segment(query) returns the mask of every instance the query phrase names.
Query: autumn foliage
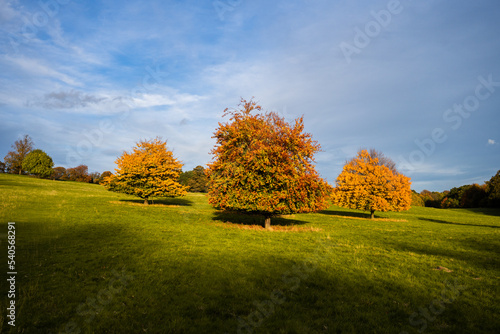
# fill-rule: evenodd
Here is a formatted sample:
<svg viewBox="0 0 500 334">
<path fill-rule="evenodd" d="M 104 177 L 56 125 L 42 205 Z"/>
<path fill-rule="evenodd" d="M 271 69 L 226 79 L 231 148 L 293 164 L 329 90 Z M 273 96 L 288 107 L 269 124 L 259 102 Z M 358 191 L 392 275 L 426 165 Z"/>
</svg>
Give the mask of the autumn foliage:
<svg viewBox="0 0 500 334">
<path fill-rule="evenodd" d="M 116 173 L 104 179 L 104 186 L 110 190 L 120 192 L 137 196 L 144 200 L 144 204 L 148 204 L 150 197 L 171 197 L 182 196 L 186 194 L 186 187 L 180 185 L 177 181 L 181 172 L 182 163 L 173 157 L 173 153 L 167 149 L 166 142 L 156 138 L 148 141 L 141 141 L 134 147 L 132 152 L 124 152 L 115 162 L 117 165 Z"/>
<path fill-rule="evenodd" d="M 371 211 L 371 218 L 374 218 L 374 211 L 399 211 L 408 210 L 411 204 L 412 198 L 410 187 L 410 179 L 396 171 L 394 163 L 376 151 L 360 150 L 355 158 L 345 164 L 341 173 L 336 180 L 336 187 L 333 192 L 332 199 L 334 204 L 343 207 L 368 211 Z"/>
<path fill-rule="evenodd" d="M 304 128 L 302 117 L 295 120 L 294 124 L 290 124 L 273 112 L 262 113 L 262 108 L 253 101 L 241 100 L 240 110 L 225 110 L 225 116 L 230 116 L 229 123 L 220 124 L 215 133 L 216 145 L 212 152 L 214 159 L 208 165 L 207 174 L 209 185 L 209 203 L 219 209 L 263 214 L 266 218 L 265 226 L 270 227 L 270 217 L 274 215 L 316 211 L 324 209 L 328 206 L 328 195 L 331 188 L 317 173 L 313 164 L 313 155 L 320 149 L 320 145 L 312 139 L 311 135 L 303 132 Z"/>
<path fill-rule="evenodd" d="M 15 150 L 8 152 L 4 159 L 5 167 L 9 173 L 18 173 L 20 176 L 24 171 L 22 165 L 24 159 L 33 149 L 33 141 L 29 135 L 25 135 L 22 139 L 16 141 L 11 147 Z"/>
</svg>

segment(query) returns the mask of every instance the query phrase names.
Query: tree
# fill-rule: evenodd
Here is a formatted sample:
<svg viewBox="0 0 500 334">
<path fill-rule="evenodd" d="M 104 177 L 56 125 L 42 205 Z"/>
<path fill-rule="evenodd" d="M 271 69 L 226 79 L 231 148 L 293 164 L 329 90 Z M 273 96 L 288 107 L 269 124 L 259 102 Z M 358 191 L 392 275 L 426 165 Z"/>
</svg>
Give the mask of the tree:
<svg viewBox="0 0 500 334">
<path fill-rule="evenodd" d="M 188 183 L 193 176 L 193 171 L 191 170 L 192 171 L 187 171 L 183 172 L 180 174 L 178 182 L 182 185 L 188 187 Z"/>
<path fill-rule="evenodd" d="M 177 182 L 181 173 L 182 163 L 173 157 L 173 153 L 167 149 L 166 143 L 158 137 L 148 141 L 144 140 L 137 143 L 132 152 L 124 152 L 115 162 L 117 165 L 116 174 L 108 177 L 104 180 L 104 185 L 108 190 L 134 195 L 144 200 L 144 204 L 147 205 L 151 197 L 174 197 L 186 195 L 186 188 Z"/>
<path fill-rule="evenodd" d="M 112 172 L 108 171 L 104 171 L 101 175 L 101 182 L 106 182 L 105 180 L 113 175 Z"/>
<path fill-rule="evenodd" d="M 488 206 L 500 208 L 500 170 L 488 181 L 486 181 L 486 190 L 488 197 Z"/>
<path fill-rule="evenodd" d="M 73 181 L 90 183 L 92 179 L 90 175 L 88 173 L 88 166 L 84 165 L 79 165 L 79 166 L 72 168 L 67 169 L 66 172 L 66 176 L 67 180 Z"/>
<path fill-rule="evenodd" d="M 420 195 L 420 194 L 413 190 L 412 189 L 411 197 L 412 195 L 411 206 L 412 207 L 424 207 L 425 205 L 424 201 Z"/>
<path fill-rule="evenodd" d="M 47 177 L 52 174 L 52 168 L 54 165 L 52 158 L 45 153 L 45 152 L 40 149 L 36 149 L 27 154 L 22 163 L 22 168 L 31 174 L 41 178 Z"/>
<path fill-rule="evenodd" d="M 467 208 L 486 207 L 488 204 L 488 199 L 487 184 L 481 185 L 475 184 L 470 185 L 465 185 L 458 187 L 454 187 L 448 192 L 443 192 L 441 195 L 446 197 L 441 201 L 441 208 L 452 208 L 454 207 Z M 429 201 L 429 206 L 434 206 L 435 201 Z"/>
<path fill-rule="evenodd" d="M 474 184 L 467 186 L 460 200 L 460 207 L 465 208 L 474 208 L 486 206 L 486 197 L 487 199 L 486 185 L 481 186 L 477 184 Z"/>
<path fill-rule="evenodd" d="M 100 184 L 102 176 L 101 177 L 101 173 L 97 172 L 93 172 L 88 175 L 91 177 L 91 181 L 89 182 L 96 184 Z"/>
<path fill-rule="evenodd" d="M 179 183 L 183 185 L 188 187 L 190 192 L 207 192 L 208 182 L 205 172 L 205 168 L 202 166 L 197 166 L 191 171 L 184 172 L 180 175 L 179 179 Z"/>
<path fill-rule="evenodd" d="M 313 156 L 321 147 L 308 133 L 304 133 L 303 117 L 296 119 L 294 124 L 290 124 L 273 112 L 262 113 L 262 108 L 254 102 L 241 99 L 240 110 L 225 110 L 224 116 L 231 115 L 229 122 L 219 125 L 214 134 L 216 141 L 215 147 L 211 152 L 214 156 L 212 162 L 208 164 L 207 174 L 209 186 L 209 204 L 219 209 L 262 214 L 265 218 L 264 227 L 270 228 L 271 217 L 275 215 L 318 211 L 328 207 L 328 197 L 331 187 L 315 171 Z"/>
<path fill-rule="evenodd" d="M 365 150 L 360 150 L 355 158 L 346 163 L 336 181 L 336 187 L 332 195 L 333 203 L 339 206 L 354 209 L 370 211 L 373 220 L 375 211 L 398 211 L 407 210 L 410 208 L 412 197 L 410 187 L 410 179 L 396 171 L 395 165 L 391 168 L 386 165 L 389 158 L 379 159 L 378 154 L 372 154 Z"/>
<path fill-rule="evenodd" d="M 4 162 L 0 161 L 0 173 L 5 173 L 6 171 L 6 164 Z"/>
<path fill-rule="evenodd" d="M 395 174 L 399 174 L 396 167 L 396 163 L 391 159 L 385 156 L 382 152 L 378 151 L 373 148 L 371 148 L 369 152 L 370 157 L 374 160 L 372 161 L 377 161 L 375 165 L 381 166 L 385 166 Z"/>
<path fill-rule="evenodd" d="M 456 187 L 452 188 L 447 195 L 446 198 L 453 200 L 454 200 L 453 203 L 458 203 L 457 207 L 459 207 L 460 203 L 465 192 L 469 186 L 470 185 L 462 185 L 464 186 Z"/>
<path fill-rule="evenodd" d="M 93 172 L 88 175 L 91 177 L 91 181 L 89 182 L 96 184 L 102 184 L 106 178 L 112 175 L 113 174 L 109 171 L 106 171 L 102 173 L 102 174 L 98 172 Z"/>
<path fill-rule="evenodd" d="M 203 166 L 197 166 L 193 169 L 193 173 L 191 178 L 188 182 L 188 186 L 189 186 L 191 192 L 207 192 L 208 180 L 206 176 L 205 169 Z"/>
<path fill-rule="evenodd" d="M 443 199 L 447 194 L 438 192 L 436 191 L 432 192 L 428 190 L 423 190 L 420 194 L 425 203 L 425 207 L 430 207 L 439 208 L 441 207 L 441 203 Z"/>
<path fill-rule="evenodd" d="M 63 167 L 55 167 L 54 169 L 53 167 L 51 178 L 54 180 L 64 180 L 67 174 L 66 171 L 67 170 Z"/>
<path fill-rule="evenodd" d="M 451 208 L 458 208 L 459 206 L 459 202 L 458 200 L 453 198 L 445 197 L 442 201 L 440 207 L 444 209 Z"/>
<path fill-rule="evenodd" d="M 4 159 L 5 164 L 9 173 L 18 173 L 20 176 L 23 172 L 22 163 L 27 154 L 31 152 L 33 148 L 33 142 L 30 136 L 26 135 L 22 139 L 18 140 L 11 146 L 14 150 L 8 152 Z"/>
</svg>

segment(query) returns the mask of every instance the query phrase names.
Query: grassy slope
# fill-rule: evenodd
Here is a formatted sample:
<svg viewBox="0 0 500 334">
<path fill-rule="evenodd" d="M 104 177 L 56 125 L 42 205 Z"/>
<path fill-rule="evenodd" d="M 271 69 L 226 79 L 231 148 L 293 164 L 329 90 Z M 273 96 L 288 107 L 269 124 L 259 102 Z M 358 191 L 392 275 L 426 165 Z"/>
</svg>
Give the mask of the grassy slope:
<svg viewBox="0 0 500 334">
<path fill-rule="evenodd" d="M 237 333 L 274 333 L 415 333 L 422 329 L 427 333 L 500 333 L 498 280 L 500 276 L 500 211 L 415 208 L 403 213 L 381 213 L 376 216 L 390 221 L 360 219 L 360 213 L 335 207 L 324 212 L 274 220 L 273 224 L 295 227 L 295 231 L 264 231 L 257 229 L 244 229 L 225 221 L 249 223 L 254 219 L 219 213 L 212 209 L 202 194 L 191 194 L 181 199 L 161 199 L 149 207 L 139 206 L 140 201 L 125 195 L 111 193 L 96 185 L 33 179 L 28 177 L 0 174 L 0 234 L 6 233 L 6 221 L 16 221 L 17 243 L 17 321 L 14 329 L 6 325 L 5 310 L 0 315 L 3 332 L 20 333 L 69 332 L 72 327 L 84 333 Z M 459 290 L 452 303 L 438 304 L 447 282 Z M 410 324 L 410 314 L 429 308 L 438 314 L 415 315 Z M 7 307 L 6 286 L 2 278 L 2 310 Z M 5 238 L 1 245 L 1 262 L 6 263 Z M 451 289 L 447 289 L 444 298 L 454 297 Z M 454 271 L 433 270 L 440 265 Z"/>
</svg>

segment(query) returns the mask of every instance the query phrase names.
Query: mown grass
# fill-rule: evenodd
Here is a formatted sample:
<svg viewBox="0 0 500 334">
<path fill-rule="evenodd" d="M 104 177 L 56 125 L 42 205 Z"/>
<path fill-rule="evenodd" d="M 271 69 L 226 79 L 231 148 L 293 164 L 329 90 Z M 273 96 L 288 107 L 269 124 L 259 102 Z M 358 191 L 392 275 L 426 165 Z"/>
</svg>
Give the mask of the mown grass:
<svg viewBox="0 0 500 334">
<path fill-rule="evenodd" d="M 183 198 L 155 200 L 155 204 L 146 207 L 133 197 L 109 192 L 97 185 L 36 179 L 24 176 L 0 174 L 0 235 L 6 233 L 8 220 L 16 222 L 16 266 L 17 272 L 16 327 L 9 326 L 6 319 L 7 287 L 3 278 L 0 324 L 4 333 L 352 333 L 499 333 L 500 210 L 448 210 L 416 208 L 400 213 L 376 213 L 377 220 L 364 219 L 367 214 L 335 207 L 316 214 L 300 214 L 273 219 L 274 231 L 267 231 L 254 225 L 262 223 L 257 217 L 218 212 L 210 207 L 203 194 L 191 194 Z M 4 238 L 1 247 L 2 270 L 6 273 L 7 251 Z"/>
</svg>

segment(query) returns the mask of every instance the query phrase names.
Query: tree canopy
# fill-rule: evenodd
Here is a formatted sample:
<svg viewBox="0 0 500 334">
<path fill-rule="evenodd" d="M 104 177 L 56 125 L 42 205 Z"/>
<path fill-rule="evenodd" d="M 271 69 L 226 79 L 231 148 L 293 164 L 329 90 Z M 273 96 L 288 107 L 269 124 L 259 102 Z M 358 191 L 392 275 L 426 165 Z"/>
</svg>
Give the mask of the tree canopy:
<svg viewBox="0 0 500 334">
<path fill-rule="evenodd" d="M 143 140 L 138 142 L 131 152 L 124 152 L 115 162 L 117 165 L 116 174 L 107 177 L 104 181 L 104 185 L 110 190 L 124 193 L 134 195 L 144 200 L 144 204 L 148 204 L 150 197 L 171 197 L 182 196 L 186 194 L 186 188 L 177 182 L 181 173 L 182 163 L 173 157 L 173 153 L 167 149 L 166 143 L 157 137 L 151 140 Z"/>
<path fill-rule="evenodd" d="M 52 172 L 51 177 L 54 180 L 65 180 L 66 175 L 66 170 L 64 167 L 60 167 L 54 167 Z"/>
<path fill-rule="evenodd" d="M 239 110 L 225 110 L 225 116 L 231 116 L 227 123 L 220 123 L 214 135 L 216 146 L 212 151 L 213 161 L 209 163 L 207 173 L 209 185 L 209 203 L 219 209 L 258 213 L 265 216 L 265 226 L 270 228 L 270 217 L 274 215 L 318 211 L 328 207 L 328 195 L 331 188 L 319 175 L 315 169 L 313 155 L 320 150 L 320 145 L 312 139 L 311 135 L 304 132 L 303 117 L 296 119 L 294 123 L 290 124 L 273 112 L 262 113 L 262 108 L 255 102 L 242 99 Z"/>
<path fill-rule="evenodd" d="M 500 169 L 490 180 L 486 182 L 486 191 L 488 195 L 488 205 L 492 207 L 495 207 L 500 208 Z"/>
<path fill-rule="evenodd" d="M 67 169 L 66 172 L 64 179 L 71 181 L 83 182 L 90 183 L 92 179 L 90 175 L 88 173 L 88 166 L 86 165 L 79 165 L 79 166 Z"/>
<path fill-rule="evenodd" d="M 205 167 L 198 165 L 193 170 L 184 172 L 180 175 L 179 182 L 181 184 L 188 187 L 190 192 L 207 192 L 208 188 L 208 181 L 205 172 Z"/>
<path fill-rule="evenodd" d="M 53 172 L 52 168 L 54 165 L 52 158 L 45 153 L 45 152 L 40 149 L 36 149 L 27 154 L 22 163 L 22 168 L 31 174 L 35 175 L 42 178 L 50 176 Z"/>
<path fill-rule="evenodd" d="M 389 159 L 375 151 L 360 150 L 355 158 L 349 161 L 344 165 L 343 170 L 336 180 L 336 187 L 333 192 L 332 198 L 334 204 L 343 207 L 368 211 L 371 213 L 371 218 L 374 218 L 375 211 L 397 211 L 408 210 L 411 204 L 412 198 L 410 187 L 411 182 L 409 178 L 397 172 L 395 168 L 395 164 Z"/>
</svg>

